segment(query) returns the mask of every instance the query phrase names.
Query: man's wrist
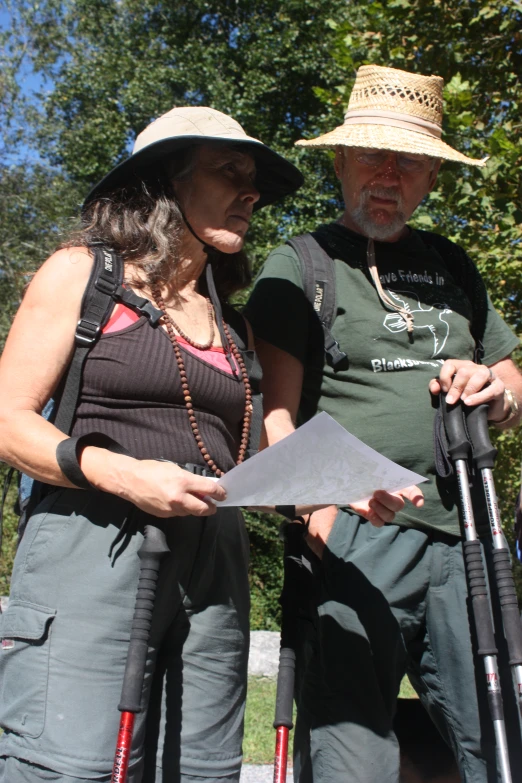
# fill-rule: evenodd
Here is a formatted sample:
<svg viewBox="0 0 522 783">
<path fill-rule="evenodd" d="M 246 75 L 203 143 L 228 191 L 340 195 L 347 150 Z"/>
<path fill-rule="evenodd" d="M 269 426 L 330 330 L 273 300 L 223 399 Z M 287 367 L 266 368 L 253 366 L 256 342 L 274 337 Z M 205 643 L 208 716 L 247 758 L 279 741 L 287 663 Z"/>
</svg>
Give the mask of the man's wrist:
<svg viewBox="0 0 522 783">
<path fill-rule="evenodd" d="M 511 389 L 505 388 L 504 391 L 504 405 L 506 412 L 502 419 L 494 421 L 495 426 L 499 426 L 503 427 L 519 419 L 520 415 L 520 407 L 515 394 Z"/>
</svg>

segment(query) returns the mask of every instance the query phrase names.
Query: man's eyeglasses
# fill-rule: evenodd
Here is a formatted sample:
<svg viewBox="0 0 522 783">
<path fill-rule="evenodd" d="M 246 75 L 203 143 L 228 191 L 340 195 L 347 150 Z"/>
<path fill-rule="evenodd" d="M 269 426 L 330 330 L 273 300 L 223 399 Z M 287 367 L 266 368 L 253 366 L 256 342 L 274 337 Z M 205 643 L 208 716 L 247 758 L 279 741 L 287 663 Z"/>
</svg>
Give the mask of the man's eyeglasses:
<svg viewBox="0 0 522 783">
<path fill-rule="evenodd" d="M 397 153 L 386 150 L 355 149 L 354 154 L 355 160 L 359 163 L 366 166 L 374 168 L 380 167 L 392 154 L 395 157 L 397 169 L 403 173 L 414 174 L 423 172 L 433 166 L 434 158 L 423 156 L 414 156 L 401 153 Z"/>
</svg>

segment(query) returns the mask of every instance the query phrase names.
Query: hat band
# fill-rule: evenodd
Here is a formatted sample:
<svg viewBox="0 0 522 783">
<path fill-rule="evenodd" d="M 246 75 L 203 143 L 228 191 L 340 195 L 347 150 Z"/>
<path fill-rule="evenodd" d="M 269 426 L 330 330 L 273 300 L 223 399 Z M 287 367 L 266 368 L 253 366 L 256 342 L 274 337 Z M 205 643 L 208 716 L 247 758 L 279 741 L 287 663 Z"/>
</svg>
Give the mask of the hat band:
<svg viewBox="0 0 522 783">
<path fill-rule="evenodd" d="M 441 140 L 442 130 L 440 126 L 436 124 L 410 115 L 379 110 L 348 110 L 345 115 L 343 125 L 358 125 L 363 124 L 380 125 L 384 125 L 402 128 L 436 138 Z"/>
</svg>

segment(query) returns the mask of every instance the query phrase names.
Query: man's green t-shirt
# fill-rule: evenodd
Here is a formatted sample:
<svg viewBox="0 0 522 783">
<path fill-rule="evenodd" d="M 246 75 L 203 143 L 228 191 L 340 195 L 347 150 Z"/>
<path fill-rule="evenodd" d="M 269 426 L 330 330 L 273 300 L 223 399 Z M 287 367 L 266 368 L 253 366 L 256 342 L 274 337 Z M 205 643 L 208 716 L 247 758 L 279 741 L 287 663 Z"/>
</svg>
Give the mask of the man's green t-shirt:
<svg viewBox="0 0 522 783">
<path fill-rule="evenodd" d="M 324 410 L 349 431 L 390 459 L 428 478 L 422 486 L 426 503 L 418 510 L 409 505 L 395 519 L 398 524 L 423 528 L 434 527 L 447 533 L 459 535 L 458 494 L 454 478 L 442 479 L 437 476 L 434 463 L 433 431 L 434 409 L 428 387 L 429 380 L 437 376 L 444 361 L 450 358 L 473 360 L 475 344 L 470 331 L 471 303 L 452 275 L 447 262 L 413 229 L 406 238 L 394 243 L 375 242 L 376 260 L 382 286 L 395 301 L 410 308 L 414 316 L 414 331 L 410 340 L 403 318 L 382 304 L 369 275 L 366 258 L 367 239 L 335 223 L 320 228 L 315 236 L 334 259 L 336 286 L 336 314 L 330 331 L 348 357 L 349 367 L 336 372 L 325 362 L 322 328 L 303 292 L 300 262 L 292 248 L 284 245 L 271 253 L 257 281 L 245 312 L 257 336 L 297 358 L 305 367 L 300 413 L 301 423 Z M 489 303 L 484 338 L 484 363 L 490 365 L 508 356 L 520 342 Z M 478 502 L 474 504 L 477 525 L 481 527 L 488 522 L 479 482 L 474 483 Z"/>
</svg>

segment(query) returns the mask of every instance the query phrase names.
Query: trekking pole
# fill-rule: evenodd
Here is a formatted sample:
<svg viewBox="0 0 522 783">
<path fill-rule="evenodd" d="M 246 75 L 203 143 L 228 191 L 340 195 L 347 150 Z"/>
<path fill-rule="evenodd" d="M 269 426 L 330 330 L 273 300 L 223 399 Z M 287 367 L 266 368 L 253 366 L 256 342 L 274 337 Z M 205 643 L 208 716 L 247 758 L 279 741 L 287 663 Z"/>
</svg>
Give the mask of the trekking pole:
<svg viewBox="0 0 522 783">
<path fill-rule="evenodd" d="M 153 525 L 146 525 L 144 539 L 138 553 L 140 560 L 140 571 L 135 606 L 120 702 L 118 706 L 121 716 L 112 774 L 111 783 L 125 783 L 131 750 L 135 716 L 140 711 L 145 668 L 156 589 L 161 559 L 169 550 L 163 530 Z"/>
<path fill-rule="evenodd" d="M 490 442 L 487 416 L 488 404 L 482 404 L 470 410 L 466 418 L 468 430 L 473 448 L 473 458 L 477 468 L 481 471 L 493 542 L 493 562 L 501 609 L 504 630 L 509 656 L 509 661 L 516 683 L 519 709 L 522 716 L 522 629 L 508 545 L 502 533 L 501 521 L 492 471 L 497 453 L 496 449 Z"/>
<path fill-rule="evenodd" d="M 280 652 L 276 699 L 275 719 L 273 725 L 276 730 L 276 744 L 274 762 L 274 774 L 273 783 L 286 783 L 288 755 L 289 733 L 293 726 L 292 715 L 295 672 L 295 651 L 290 647 L 285 647 L 282 642 Z"/>
<path fill-rule="evenodd" d="M 273 725 L 276 730 L 276 739 L 273 783 L 286 783 L 288 756 L 289 732 L 294 726 L 292 719 L 295 675 L 295 631 L 297 603 L 296 591 L 300 574 L 299 558 L 303 532 L 301 524 L 286 524 L 285 528 L 284 581 L 281 599 L 282 609 L 281 642 L 277 683 L 275 717 Z"/>
<path fill-rule="evenodd" d="M 461 502 L 465 536 L 463 544 L 465 566 L 469 584 L 478 643 L 478 655 L 483 658 L 486 679 L 489 709 L 493 723 L 502 783 L 512 783 L 508 752 L 503 706 L 499 679 L 492 613 L 488 597 L 481 545 L 477 535 L 473 514 L 467 466 L 471 449 L 464 423 L 464 416 L 460 401 L 453 405 L 447 405 L 445 395 L 442 395 L 441 403 L 444 425 L 448 440 L 448 451 L 455 466 Z"/>
</svg>

